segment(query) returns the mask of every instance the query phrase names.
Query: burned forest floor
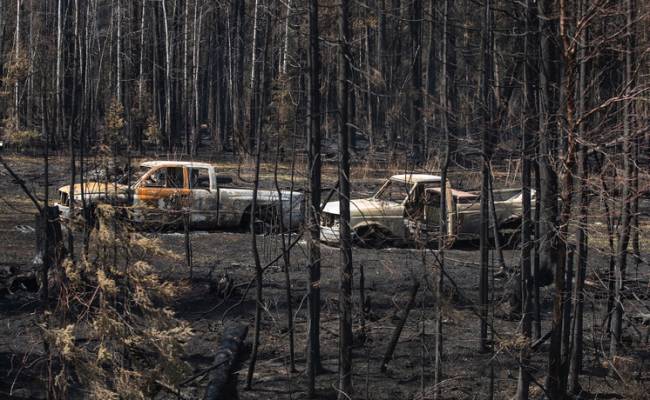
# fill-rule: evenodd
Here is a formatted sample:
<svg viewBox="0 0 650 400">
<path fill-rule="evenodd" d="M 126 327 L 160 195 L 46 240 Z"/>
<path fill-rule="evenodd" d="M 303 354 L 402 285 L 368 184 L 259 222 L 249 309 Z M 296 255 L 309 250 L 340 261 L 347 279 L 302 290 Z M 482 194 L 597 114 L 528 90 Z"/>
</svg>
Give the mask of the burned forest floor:
<svg viewBox="0 0 650 400">
<path fill-rule="evenodd" d="M 404 247 L 375 249 L 353 248 L 354 279 L 354 398 L 377 399 L 433 398 L 435 280 L 438 252 Z M 498 273 L 497 252 L 491 251 L 489 323 L 491 351 L 479 353 L 479 319 L 477 315 L 479 272 L 478 243 L 461 243 L 446 251 L 446 277 L 443 301 L 443 366 L 442 399 L 488 399 L 492 380 L 496 399 L 509 399 L 515 394 L 518 370 L 520 318 L 511 311 L 508 298 L 516 275 Z M 163 281 L 182 282 L 187 288 L 169 304 L 177 319 L 188 323 L 193 333 L 184 344 L 183 362 L 195 372 L 210 366 L 224 327 L 233 324 L 249 325 L 248 344 L 252 341 L 255 309 L 254 268 L 250 233 L 239 231 L 195 231 L 191 233 L 192 271 L 185 262 L 185 235 L 181 232 L 145 233 L 160 240 L 161 246 L 178 257 L 155 257 L 152 262 Z M 583 398 L 647 398 L 650 391 L 650 326 L 639 315 L 650 314 L 649 257 L 650 238 L 648 217 L 641 219 L 641 263 L 628 262 L 629 292 L 625 299 L 623 351 L 628 362 L 612 374 L 608 355 L 606 274 L 609 264 L 605 219 L 601 211 L 594 209 L 589 228 L 591 232 L 584 328 Z M 243 388 L 249 358 L 243 360 L 238 381 L 239 399 L 306 399 L 307 277 L 307 245 L 298 232 L 288 239 L 297 243 L 290 251 L 290 285 L 295 327 L 295 371 L 290 371 L 287 317 L 287 297 L 280 235 L 257 235 L 261 264 L 266 267 L 263 282 L 263 306 L 259 353 L 251 390 Z M 42 331 L 40 327 L 37 288 L 28 283 L 2 291 L 0 300 L 0 398 L 45 398 L 44 381 L 47 375 Z M 0 267 L 3 274 L 28 274 L 34 267 L 36 235 L 34 206 L 4 170 L 0 172 Z M 322 244 L 321 249 L 321 355 L 324 372 L 317 377 L 317 394 L 324 399 L 336 398 L 338 355 L 338 294 L 340 254 L 337 248 Z M 44 184 L 43 161 L 39 158 L 7 155 L 6 160 L 42 200 Z M 393 330 L 408 301 L 408 292 L 416 280 L 422 285 L 386 372 L 380 372 L 380 365 Z M 356 166 L 352 181 L 354 196 L 368 196 L 387 175 L 404 171 Z M 532 352 L 531 398 L 541 398 L 548 358 L 548 341 Z M 50 160 L 50 199 L 56 199 L 57 188 L 68 183 L 69 158 L 61 156 Z M 208 379 L 201 376 L 182 388 L 180 396 L 161 389 L 154 398 L 202 398 Z M 542 336 L 550 330 L 553 291 L 551 285 L 540 289 Z M 466 190 L 478 189 L 479 175 L 455 171 L 450 178 L 455 187 Z M 221 171 L 252 182 L 252 164 L 240 168 L 234 163 L 223 163 Z M 503 250 L 507 267 L 517 270 L 521 252 L 515 247 Z M 260 187 L 274 188 L 273 162 L 263 166 Z M 497 176 L 497 186 L 517 185 L 513 173 L 504 168 Z M 336 180 L 336 165 L 325 167 L 323 187 L 332 187 Z M 364 272 L 366 307 L 362 325 L 359 282 L 361 268 Z M 282 164 L 278 176 L 282 186 L 288 188 L 291 175 L 288 165 Z M 295 172 L 296 188 L 304 188 L 304 173 Z M 80 250 L 80 235 L 75 235 L 76 251 Z"/>
</svg>

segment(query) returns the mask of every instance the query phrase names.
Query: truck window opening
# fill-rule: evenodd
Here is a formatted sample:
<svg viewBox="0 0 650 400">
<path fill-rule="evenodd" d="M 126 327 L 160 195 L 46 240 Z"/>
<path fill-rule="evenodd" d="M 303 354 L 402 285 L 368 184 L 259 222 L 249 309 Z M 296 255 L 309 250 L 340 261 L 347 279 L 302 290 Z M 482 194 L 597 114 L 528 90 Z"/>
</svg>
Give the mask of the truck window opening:
<svg viewBox="0 0 650 400">
<path fill-rule="evenodd" d="M 408 197 L 411 187 L 404 182 L 400 182 L 389 180 L 379 191 L 375 196 L 377 200 L 389 202 L 400 203 L 404 201 Z"/>
<path fill-rule="evenodd" d="M 190 189 L 199 189 L 210 190 L 210 181 L 209 172 L 207 168 L 191 168 L 190 171 Z"/>
</svg>

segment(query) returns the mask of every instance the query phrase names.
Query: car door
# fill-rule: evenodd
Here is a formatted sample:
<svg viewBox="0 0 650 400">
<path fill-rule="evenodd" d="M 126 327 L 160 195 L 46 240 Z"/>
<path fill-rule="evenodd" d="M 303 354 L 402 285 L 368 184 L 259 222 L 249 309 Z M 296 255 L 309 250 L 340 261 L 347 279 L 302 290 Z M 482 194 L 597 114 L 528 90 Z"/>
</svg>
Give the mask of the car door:
<svg viewBox="0 0 650 400">
<path fill-rule="evenodd" d="M 181 166 L 159 166 L 151 169 L 142 179 L 135 193 L 134 203 L 142 221 L 145 225 L 157 228 L 163 228 L 180 225 L 183 221 L 183 213 L 189 205 L 189 197 L 190 193 L 188 185 L 187 169 Z"/>
</svg>

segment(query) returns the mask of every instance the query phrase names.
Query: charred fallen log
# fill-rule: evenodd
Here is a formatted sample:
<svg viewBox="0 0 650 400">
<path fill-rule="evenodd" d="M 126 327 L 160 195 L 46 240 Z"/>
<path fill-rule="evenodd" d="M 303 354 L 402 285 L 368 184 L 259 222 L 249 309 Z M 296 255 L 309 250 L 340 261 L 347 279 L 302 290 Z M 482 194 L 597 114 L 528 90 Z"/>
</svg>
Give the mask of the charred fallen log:
<svg viewBox="0 0 650 400">
<path fill-rule="evenodd" d="M 19 267 L 9 265 L 2 265 L 0 268 L 0 299 L 17 291 L 37 292 L 39 288 L 38 280 L 34 271 L 21 272 Z"/>
<path fill-rule="evenodd" d="M 219 347 L 215 355 L 213 364 L 216 368 L 211 371 L 209 375 L 209 383 L 204 396 L 204 400 L 230 399 L 237 398 L 237 380 L 234 373 L 242 359 L 243 350 L 245 349 L 244 343 L 248 330 L 248 326 L 242 325 L 228 326 L 224 330 Z"/>
<path fill-rule="evenodd" d="M 420 286 L 420 281 L 415 281 L 409 292 L 409 300 L 397 325 L 394 330 L 390 341 L 380 367 L 382 373 L 386 372 L 388 363 L 391 361 L 396 346 L 409 314 L 415 304 L 416 297 Z"/>
</svg>

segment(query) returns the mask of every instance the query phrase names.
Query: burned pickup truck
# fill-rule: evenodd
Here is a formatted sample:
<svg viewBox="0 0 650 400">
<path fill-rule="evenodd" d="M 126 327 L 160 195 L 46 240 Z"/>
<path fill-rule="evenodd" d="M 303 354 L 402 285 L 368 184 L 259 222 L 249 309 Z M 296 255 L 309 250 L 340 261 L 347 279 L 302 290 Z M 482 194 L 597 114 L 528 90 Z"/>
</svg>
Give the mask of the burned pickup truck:
<svg viewBox="0 0 650 400">
<path fill-rule="evenodd" d="M 173 227 L 184 223 L 184 216 L 189 215 L 189 226 L 194 229 L 204 229 L 250 227 L 251 218 L 255 218 L 256 229 L 294 229 L 300 226 L 303 220 L 304 194 L 293 191 L 258 190 L 256 211 L 252 211 L 253 189 L 234 184 L 232 178 L 217 173 L 216 168 L 207 163 L 175 161 L 148 161 L 141 164 L 134 184 L 129 187 L 123 184 L 103 182 L 87 182 L 75 185 L 74 192 L 74 200 L 70 198 L 70 185 L 59 188 L 59 199 L 58 206 L 64 220 L 70 218 L 70 206 L 73 201 L 76 210 L 80 210 L 83 206 L 92 207 L 100 203 L 106 203 L 122 206 L 129 211 L 129 219 L 142 227 L 161 228 Z"/>
<path fill-rule="evenodd" d="M 435 243 L 439 234 L 441 178 L 435 175 L 421 174 L 394 175 L 386 181 L 371 198 L 350 200 L 350 221 L 353 238 L 360 246 L 376 247 L 388 244 L 403 244 L 417 241 L 429 244 Z M 454 190 L 448 184 L 446 189 L 447 213 L 447 234 L 446 243 L 450 244 L 457 240 L 468 240 L 478 238 L 480 223 L 480 194 Z M 522 212 L 521 190 L 515 189 L 507 189 L 494 192 L 494 206 L 497 218 L 497 227 L 501 235 L 507 235 L 516 232 L 520 227 Z M 321 241 L 333 243 L 339 242 L 339 202 L 331 202 L 325 205 L 321 218 Z"/>
</svg>

